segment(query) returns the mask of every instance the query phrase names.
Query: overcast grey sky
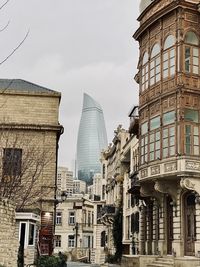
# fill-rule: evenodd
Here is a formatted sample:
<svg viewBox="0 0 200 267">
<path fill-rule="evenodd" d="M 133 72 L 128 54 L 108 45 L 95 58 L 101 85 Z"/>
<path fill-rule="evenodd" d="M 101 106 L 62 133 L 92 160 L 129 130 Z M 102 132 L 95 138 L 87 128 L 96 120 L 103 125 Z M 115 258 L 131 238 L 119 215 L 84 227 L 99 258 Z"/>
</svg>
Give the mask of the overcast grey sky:
<svg viewBox="0 0 200 267">
<path fill-rule="evenodd" d="M 72 162 L 75 158 L 77 136 L 82 106 L 83 92 L 87 93 L 102 105 L 108 136 L 108 142 L 112 141 L 114 129 L 121 123 L 127 129 L 129 121 L 128 113 L 132 106 L 138 103 L 138 87 L 134 80 L 136 72 L 138 59 L 138 44 L 131 38 L 138 25 L 137 18 L 139 14 L 139 0 L 11 0 L 1 12 L 0 25 L 5 25 L 10 18 L 10 24 L 6 31 L 1 33 L 0 52 L 0 61 L 18 44 L 29 28 L 31 33 L 23 45 L 6 63 L 1 66 L 1 78 L 21 78 L 61 92 L 62 96 L 60 108 L 60 123 L 64 126 L 65 131 L 61 138 L 59 153 L 59 165 L 71 168 Z M 5 2 L 0 0 L 1 4 Z"/>
</svg>

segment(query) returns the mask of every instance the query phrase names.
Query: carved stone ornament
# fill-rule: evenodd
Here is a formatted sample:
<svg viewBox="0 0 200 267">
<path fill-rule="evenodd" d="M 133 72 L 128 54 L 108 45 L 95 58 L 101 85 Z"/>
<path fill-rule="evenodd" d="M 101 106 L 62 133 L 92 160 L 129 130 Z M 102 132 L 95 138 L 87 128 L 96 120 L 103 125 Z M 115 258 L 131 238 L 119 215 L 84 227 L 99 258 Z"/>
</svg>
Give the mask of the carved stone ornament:
<svg viewBox="0 0 200 267">
<path fill-rule="evenodd" d="M 155 190 L 161 193 L 165 194 L 169 194 L 172 198 L 175 203 L 176 203 L 177 199 L 177 194 L 178 186 L 176 182 L 167 181 L 163 180 L 165 181 L 156 181 L 154 186 Z"/>
<path fill-rule="evenodd" d="M 151 175 L 161 174 L 160 173 L 160 166 L 158 165 L 151 167 Z"/>
<path fill-rule="evenodd" d="M 185 165 L 186 163 L 185 167 L 186 166 L 187 171 L 188 170 L 200 171 L 200 162 L 196 161 L 186 161 Z"/>
<path fill-rule="evenodd" d="M 177 169 L 177 163 L 175 162 L 172 162 L 164 164 L 164 171 L 166 172 L 170 172 L 178 170 Z"/>
<path fill-rule="evenodd" d="M 143 169 L 142 171 L 141 169 L 141 178 L 144 178 L 148 176 L 148 170 L 147 169 Z"/>
<path fill-rule="evenodd" d="M 195 191 L 200 195 L 200 180 L 197 178 L 182 178 L 180 182 L 180 186 L 184 189 L 186 189 L 190 190 Z"/>
</svg>

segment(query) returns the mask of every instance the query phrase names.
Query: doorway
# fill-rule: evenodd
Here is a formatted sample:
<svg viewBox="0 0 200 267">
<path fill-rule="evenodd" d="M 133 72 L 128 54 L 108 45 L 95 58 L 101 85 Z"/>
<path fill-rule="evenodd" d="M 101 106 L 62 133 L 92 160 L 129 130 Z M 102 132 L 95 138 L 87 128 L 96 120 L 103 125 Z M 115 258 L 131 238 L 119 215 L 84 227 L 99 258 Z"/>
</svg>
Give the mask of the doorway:
<svg viewBox="0 0 200 267">
<path fill-rule="evenodd" d="M 184 226 L 185 232 L 185 255 L 188 256 L 194 256 L 195 254 L 195 249 L 196 231 L 196 221 L 195 202 L 195 195 L 190 193 L 191 194 L 187 194 L 184 199 L 184 212 L 185 212 L 184 216 L 185 228 Z"/>
<path fill-rule="evenodd" d="M 167 254 L 170 255 L 172 254 L 172 249 L 173 233 L 173 201 L 171 197 L 169 196 L 167 196 L 166 199 L 166 220 L 167 236 Z"/>
</svg>

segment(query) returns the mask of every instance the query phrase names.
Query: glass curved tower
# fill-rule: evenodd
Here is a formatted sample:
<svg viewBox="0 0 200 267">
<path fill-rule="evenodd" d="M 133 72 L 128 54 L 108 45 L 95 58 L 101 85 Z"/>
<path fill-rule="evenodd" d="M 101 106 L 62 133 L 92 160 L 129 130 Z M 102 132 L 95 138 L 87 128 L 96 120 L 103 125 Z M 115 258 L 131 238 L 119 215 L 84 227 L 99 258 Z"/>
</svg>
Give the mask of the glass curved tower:
<svg viewBox="0 0 200 267">
<path fill-rule="evenodd" d="M 104 119 L 103 111 L 100 105 L 92 98 L 88 94 L 84 93 L 83 105 L 81 118 L 79 127 L 77 145 L 77 163 L 78 179 L 86 181 L 89 185 L 92 181 L 92 178 L 95 173 L 99 173 L 101 168 L 100 159 L 100 155 L 101 151 L 107 147 L 107 137 Z"/>
</svg>

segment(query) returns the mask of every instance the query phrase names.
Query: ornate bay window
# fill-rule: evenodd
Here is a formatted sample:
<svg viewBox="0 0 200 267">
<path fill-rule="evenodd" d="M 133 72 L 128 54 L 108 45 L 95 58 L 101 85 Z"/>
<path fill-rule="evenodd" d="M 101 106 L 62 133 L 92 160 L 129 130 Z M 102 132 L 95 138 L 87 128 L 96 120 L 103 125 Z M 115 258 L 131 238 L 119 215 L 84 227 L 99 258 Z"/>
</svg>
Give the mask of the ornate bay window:
<svg viewBox="0 0 200 267">
<path fill-rule="evenodd" d="M 166 39 L 164 44 L 163 61 L 163 79 L 173 76 L 175 73 L 175 37 L 173 35 L 169 35 Z"/>
<path fill-rule="evenodd" d="M 155 44 L 153 47 L 151 54 L 150 63 L 150 86 L 151 86 L 160 81 L 161 77 L 160 65 L 161 61 L 160 54 L 160 46 L 159 44 Z"/>
<path fill-rule="evenodd" d="M 148 68 L 149 68 L 148 65 L 148 54 L 149 53 L 145 52 L 143 57 L 142 64 L 142 81 L 141 90 L 143 91 L 147 89 L 148 87 L 148 71 L 149 73 Z"/>
<path fill-rule="evenodd" d="M 169 157 L 175 155 L 175 124 L 174 126 L 175 120 L 175 111 L 173 110 L 174 111 L 167 112 L 163 114 L 163 124 L 162 141 L 162 154 L 163 158 Z"/>
<path fill-rule="evenodd" d="M 199 114 L 197 110 L 187 109 L 185 109 L 184 114 L 184 118 L 186 122 L 185 127 L 185 154 L 188 155 L 198 155 L 199 157 L 199 124 L 198 126 L 199 118 Z"/>
<path fill-rule="evenodd" d="M 199 42 L 198 38 L 194 32 L 187 32 L 185 38 L 185 71 L 186 73 L 199 74 Z"/>
<path fill-rule="evenodd" d="M 141 164 L 143 164 L 148 161 L 148 122 L 146 122 L 141 125 L 141 146 L 140 144 L 141 152 Z"/>
</svg>

